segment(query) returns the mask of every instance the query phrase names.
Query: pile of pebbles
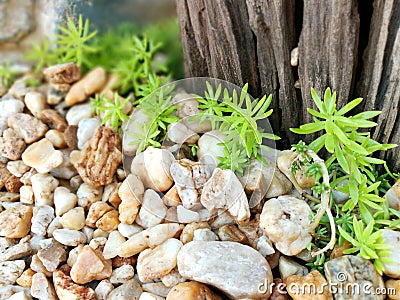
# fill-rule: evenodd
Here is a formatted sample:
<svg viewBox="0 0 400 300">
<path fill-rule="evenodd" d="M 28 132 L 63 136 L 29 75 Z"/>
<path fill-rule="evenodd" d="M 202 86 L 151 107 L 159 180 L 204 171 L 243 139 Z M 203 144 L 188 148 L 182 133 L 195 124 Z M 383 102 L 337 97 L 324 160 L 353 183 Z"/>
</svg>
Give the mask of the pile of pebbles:
<svg viewBox="0 0 400 300">
<path fill-rule="evenodd" d="M 136 150 L 131 136 L 122 142 L 121 134 L 100 123 L 87 98 L 96 93 L 110 94 L 111 80 L 101 67 L 92 70 L 82 78 L 79 69 L 73 62 L 44 69 L 45 83 L 35 89 L 26 85 L 29 75 L 22 75 L 10 89 L 1 88 L 0 105 L 0 299 L 157 299 L 296 299 L 314 299 L 312 295 L 300 295 L 288 290 L 278 290 L 279 283 L 315 284 L 322 292 L 317 299 L 334 299 L 326 284 L 337 279 L 338 272 L 347 272 L 347 282 L 366 282 L 375 287 L 384 287 L 384 281 L 370 262 L 355 256 L 343 256 L 342 252 L 348 244 L 334 249 L 330 262 L 325 265 L 325 277 L 318 271 L 310 271 L 303 265 L 313 260 L 306 246 L 313 240 L 309 231 L 311 210 L 307 202 L 296 197 L 292 183 L 286 175 L 289 170 L 276 166 L 283 154 L 273 149 L 265 154 L 266 166 L 254 160 L 241 178 L 229 170 L 223 170 L 216 166 L 217 157 L 223 154 L 220 142 L 224 134 L 211 130 L 210 124 L 199 124 L 186 118 L 198 112 L 197 101 L 183 91 L 171 100 L 179 106 L 177 113 L 183 122 L 170 125 L 168 129 L 169 142 L 161 148 L 150 147 L 132 159 L 127 174 L 123 168 L 122 153 L 133 154 Z M 384 239 L 395 246 L 391 255 L 396 261 L 386 267 L 386 275 L 392 277 L 385 284 L 399 288 L 400 232 L 385 229 Z M 133 132 L 144 117 L 141 111 L 135 111 L 127 128 Z M 301 188 L 310 188 L 315 180 L 296 173 Z M 196 143 L 199 147 L 196 161 L 185 143 Z M 395 192 L 391 190 L 393 206 L 400 204 Z"/>
</svg>

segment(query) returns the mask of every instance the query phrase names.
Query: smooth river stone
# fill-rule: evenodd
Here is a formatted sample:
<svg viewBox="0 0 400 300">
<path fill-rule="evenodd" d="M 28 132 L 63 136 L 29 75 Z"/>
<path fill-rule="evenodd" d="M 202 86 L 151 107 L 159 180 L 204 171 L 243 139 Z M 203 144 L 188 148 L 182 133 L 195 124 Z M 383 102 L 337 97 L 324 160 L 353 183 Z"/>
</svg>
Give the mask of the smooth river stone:
<svg viewBox="0 0 400 300">
<path fill-rule="evenodd" d="M 233 299 L 250 298 L 254 299 L 263 298 L 267 299 L 269 295 L 268 292 L 263 294 L 259 289 L 260 284 L 271 283 L 273 279 L 272 273 L 269 265 L 267 261 L 259 252 L 248 246 L 236 242 L 218 241 L 192 241 L 183 246 L 177 256 L 177 263 L 179 272 L 184 278 L 200 282 L 211 285 L 221 290 Z"/>
</svg>

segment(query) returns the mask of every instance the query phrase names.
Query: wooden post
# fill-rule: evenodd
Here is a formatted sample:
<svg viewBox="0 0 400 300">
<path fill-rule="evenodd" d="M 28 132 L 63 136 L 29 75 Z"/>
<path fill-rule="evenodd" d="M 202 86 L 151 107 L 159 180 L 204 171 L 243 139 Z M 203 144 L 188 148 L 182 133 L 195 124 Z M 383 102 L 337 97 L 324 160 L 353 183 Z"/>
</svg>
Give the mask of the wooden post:
<svg viewBox="0 0 400 300">
<path fill-rule="evenodd" d="M 297 1 L 293 0 L 176 0 L 184 54 L 186 75 L 191 77 L 198 76 L 208 76 L 222 79 L 241 85 L 248 82 L 255 97 L 272 93 L 274 113 L 270 120 L 274 130 L 284 139 L 281 146 L 287 147 L 301 138 L 292 134 L 288 128 L 298 126 L 312 119 L 306 111 L 306 107 L 314 107 L 310 94 L 310 87 L 314 88 L 321 94 L 328 86 L 338 94 L 338 105 L 341 106 L 359 96 L 365 97 L 364 104 L 365 109 L 378 109 L 383 111 L 381 116 L 377 117 L 378 125 L 372 136 L 381 142 L 400 143 L 400 123 L 398 109 L 400 98 L 400 2 L 396 0 L 374 0 L 371 14 L 359 13 L 367 9 L 372 0 L 332 0 L 328 1 L 310 0 Z M 396 169 L 400 169 L 400 147 L 383 154 Z M 290 66 L 290 51 L 299 44 L 299 67 L 295 68 Z M 293 83 L 299 78 L 301 90 L 296 90 Z M 309 136 L 307 141 L 315 137 Z"/>
</svg>

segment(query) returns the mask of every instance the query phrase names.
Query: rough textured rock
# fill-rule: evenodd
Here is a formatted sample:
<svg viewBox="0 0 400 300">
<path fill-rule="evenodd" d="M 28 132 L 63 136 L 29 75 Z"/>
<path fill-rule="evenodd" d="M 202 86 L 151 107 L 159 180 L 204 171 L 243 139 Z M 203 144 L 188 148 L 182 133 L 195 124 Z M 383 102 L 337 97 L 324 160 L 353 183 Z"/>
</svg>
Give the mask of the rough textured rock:
<svg viewBox="0 0 400 300">
<path fill-rule="evenodd" d="M 13 115 L 8 118 L 8 123 L 9 127 L 13 128 L 17 135 L 23 138 L 26 143 L 32 143 L 39 140 L 40 138 L 44 136 L 48 129 L 46 125 L 34 117 L 28 114 L 18 113 Z"/>
<path fill-rule="evenodd" d="M 114 287 L 107 278 L 104 280 L 100 281 L 95 290 L 95 295 L 96 293 L 97 300 L 106 300 L 111 291 L 115 288 Z"/>
<path fill-rule="evenodd" d="M 0 238 L 0 262 L 18 259 L 25 257 L 31 254 L 32 250 L 29 241 L 30 243 L 30 236 L 25 236 L 27 237 L 20 239 L 19 243 L 18 241 L 17 243 L 14 239 L 4 238 Z"/>
<path fill-rule="evenodd" d="M 333 296 L 329 290 L 328 283 L 321 273 L 317 270 L 313 270 L 310 274 L 304 276 L 292 275 L 286 278 L 284 282 L 288 287 L 293 286 L 298 288 L 297 290 L 294 288 L 289 288 L 288 291 L 289 295 L 295 300 L 311 300 L 315 299 L 322 300 L 333 300 Z M 306 290 L 302 292 L 301 287 L 305 287 L 310 286 L 316 287 L 312 290 L 308 291 Z"/>
<path fill-rule="evenodd" d="M 134 268 L 132 265 L 127 264 L 120 267 L 113 269 L 110 279 L 110 282 L 113 284 L 121 284 L 126 282 L 134 277 L 135 273 Z"/>
<path fill-rule="evenodd" d="M 179 272 L 184 278 L 201 282 L 214 286 L 233 298 L 257 298 L 268 297 L 270 294 L 260 294 L 257 287 L 266 280 L 271 283 L 273 278 L 268 262 L 260 253 L 248 246 L 233 242 L 209 241 L 211 242 L 197 241 L 193 241 L 184 245 L 178 254 L 177 261 Z"/>
<path fill-rule="evenodd" d="M 384 295 L 374 295 L 370 293 L 369 294 L 365 292 L 366 287 L 370 288 L 366 291 L 374 291 L 378 288 L 382 289 L 385 286 L 381 276 L 377 273 L 375 268 L 371 262 L 357 256 L 347 255 L 342 257 L 336 258 L 325 263 L 324 268 L 327 281 L 333 284 L 345 286 L 350 284 L 354 285 L 355 284 L 360 286 L 360 294 L 355 295 L 356 291 L 350 289 L 346 292 L 335 294 L 335 300 L 343 300 L 351 298 L 354 299 L 358 299 L 375 300 L 384 299 Z"/>
<path fill-rule="evenodd" d="M 96 186 L 106 185 L 111 183 L 114 175 L 122 159 L 121 144 L 118 134 L 106 127 L 100 125 L 92 137 L 88 142 L 81 152 L 80 158 L 75 167 L 76 167 L 83 180 L 87 183 Z"/>
<path fill-rule="evenodd" d="M 76 284 L 72 280 L 70 276 L 68 276 L 62 271 L 58 270 L 53 273 L 53 281 L 56 293 L 60 300 L 78 300 L 82 299 L 89 300 L 97 300 L 94 290 L 90 288 Z"/>
<path fill-rule="evenodd" d="M 250 216 L 249 204 L 242 185 L 232 170 L 223 170 L 219 168 L 216 168 L 213 173 L 211 178 L 204 185 L 200 200 L 203 206 L 207 208 L 211 213 L 215 213 L 219 209 L 226 209 L 233 218 L 238 222 L 242 222 L 248 220 Z"/>
<path fill-rule="evenodd" d="M 137 265 L 137 271 L 141 282 L 147 282 L 156 279 L 160 278 L 167 274 L 176 267 L 176 263 L 177 255 L 183 244 L 179 240 L 175 239 L 168 239 L 167 241 L 153 249 L 147 249 L 143 251 L 139 254 Z"/>
<path fill-rule="evenodd" d="M 66 261 L 67 256 L 66 252 L 64 248 L 60 243 L 53 241 L 50 247 L 48 247 L 44 249 L 39 250 L 37 253 L 38 258 L 39 258 L 46 269 L 50 272 L 54 272 L 58 268 L 59 264 L 65 261 Z"/>
<path fill-rule="evenodd" d="M 10 238 L 20 238 L 25 237 L 29 233 L 31 225 L 31 221 L 33 213 L 32 207 L 24 205 L 21 205 L 14 208 L 7 209 L 0 213 L 0 235 Z"/>
<path fill-rule="evenodd" d="M 105 260 L 101 252 L 94 250 L 90 247 L 86 245 L 79 253 L 75 263 L 72 267 L 70 274 L 73 281 L 79 284 L 84 284 L 89 282 L 93 280 L 101 280 L 110 277 L 112 272 L 112 265 L 111 260 Z"/>
<path fill-rule="evenodd" d="M 275 244 L 276 248 L 285 255 L 292 256 L 301 252 L 308 244 L 312 238 L 309 230 L 310 224 L 310 218 L 311 210 L 307 203 L 292 196 L 282 196 L 268 200 L 264 205 L 260 218 L 260 227 Z"/>
<path fill-rule="evenodd" d="M 37 298 L 39 299 L 56 300 L 57 298 L 54 288 L 53 284 L 50 282 L 44 274 L 39 272 L 33 275 L 32 280 L 31 292 L 32 296 Z"/>
<path fill-rule="evenodd" d="M 43 70 L 43 72 L 47 79 L 48 80 L 52 83 L 61 84 L 66 84 L 64 83 L 70 84 L 79 80 L 81 76 L 80 69 L 75 63 L 71 62 L 67 63 L 55 65 L 54 65 Z"/>
<path fill-rule="evenodd" d="M 55 217 L 54 210 L 52 206 L 46 205 L 42 205 L 40 206 L 35 206 L 33 209 L 33 215 L 32 220 L 31 231 L 37 235 L 41 236 L 45 236 L 47 231 L 48 226 Z"/>
<path fill-rule="evenodd" d="M 24 260 L 15 260 L 13 261 L 8 261 L 0 262 L 0 283 L 5 284 L 14 284 L 18 278 L 23 272 L 25 268 L 25 264 Z"/>
<path fill-rule="evenodd" d="M 207 285 L 194 281 L 180 283 L 173 287 L 167 296 L 166 300 L 173 300 L 177 299 L 184 300 L 218 300 L 222 298 L 218 296 L 213 292 L 210 289 Z"/>
<path fill-rule="evenodd" d="M 150 188 L 158 192 L 163 192 L 168 190 L 173 184 L 173 180 L 170 174 L 170 167 L 173 161 L 175 160 L 172 154 L 168 150 L 156 148 L 150 146 L 146 150 L 135 157 L 132 162 L 131 168 L 131 172 L 136 175 L 140 178 L 145 187 Z"/>
<path fill-rule="evenodd" d="M 174 180 L 176 188 L 183 205 L 186 209 L 197 210 L 202 207 L 200 200 L 200 196 L 204 185 L 211 176 L 211 174 L 208 167 L 204 164 L 186 159 L 182 159 L 172 163 L 170 169 L 171 175 Z"/>
<path fill-rule="evenodd" d="M 400 279 L 400 232 L 388 229 L 382 229 L 382 236 L 385 244 L 391 246 L 392 248 L 388 250 L 391 253 L 386 257 L 394 261 L 390 263 L 384 263 L 384 274 L 392 278 Z"/>
<path fill-rule="evenodd" d="M 0 137 L 0 156 L 3 156 L 11 160 L 19 160 L 22 154 L 25 149 L 26 145 L 23 139 L 22 138 L 14 137 L 10 137 L 6 138 L 4 137 Z"/>
<path fill-rule="evenodd" d="M 59 181 L 49 174 L 35 174 L 30 177 L 36 206 L 47 205 L 54 205 L 54 192 L 58 185 L 59 185 Z"/>
</svg>

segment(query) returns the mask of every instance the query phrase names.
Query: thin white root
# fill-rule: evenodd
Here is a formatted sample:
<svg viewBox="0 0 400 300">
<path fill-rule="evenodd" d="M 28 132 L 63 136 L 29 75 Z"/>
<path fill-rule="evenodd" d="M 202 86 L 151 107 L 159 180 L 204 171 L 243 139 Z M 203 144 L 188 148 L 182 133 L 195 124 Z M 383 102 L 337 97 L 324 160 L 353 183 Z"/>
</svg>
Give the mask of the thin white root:
<svg viewBox="0 0 400 300">
<path fill-rule="evenodd" d="M 333 248 L 335 244 L 336 236 L 336 228 L 333 216 L 329 208 L 328 210 L 327 208 L 326 212 L 328 216 L 330 222 L 331 232 L 331 238 L 328 244 L 323 248 L 315 252 L 313 251 L 311 252 L 311 256 L 313 256 L 313 257 L 323 253 Z"/>
<path fill-rule="evenodd" d="M 330 223 L 331 231 L 331 238 L 328 244 L 322 249 L 316 252 L 311 252 L 312 256 L 315 256 L 324 252 L 334 247 L 336 235 L 336 228 L 333 216 L 329 206 L 330 198 L 330 192 L 329 175 L 326 167 L 324 162 L 316 153 L 311 150 L 307 150 L 307 154 L 310 155 L 314 162 L 318 164 L 322 167 L 323 177 L 323 183 L 329 188 L 325 192 L 321 194 L 321 203 L 313 222 L 310 228 L 311 233 L 313 234 L 318 226 L 321 219 L 326 212 Z"/>
</svg>

